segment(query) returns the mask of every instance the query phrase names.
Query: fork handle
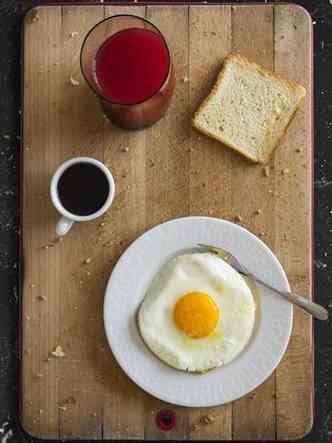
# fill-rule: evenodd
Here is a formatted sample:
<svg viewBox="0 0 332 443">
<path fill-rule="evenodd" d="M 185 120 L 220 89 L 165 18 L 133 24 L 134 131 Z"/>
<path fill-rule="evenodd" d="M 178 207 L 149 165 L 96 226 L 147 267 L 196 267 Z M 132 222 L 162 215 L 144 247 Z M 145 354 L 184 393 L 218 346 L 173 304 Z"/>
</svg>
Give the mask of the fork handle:
<svg viewBox="0 0 332 443">
<path fill-rule="evenodd" d="M 248 276 L 253 280 L 271 290 L 277 293 L 292 303 L 298 306 L 311 315 L 315 318 L 321 320 L 328 320 L 329 314 L 327 310 L 322 306 L 316 303 L 312 302 L 308 299 L 304 297 L 291 292 L 286 292 L 280 291 L 264 282 L 259 279 L 250 273 Z"/>
</svg>

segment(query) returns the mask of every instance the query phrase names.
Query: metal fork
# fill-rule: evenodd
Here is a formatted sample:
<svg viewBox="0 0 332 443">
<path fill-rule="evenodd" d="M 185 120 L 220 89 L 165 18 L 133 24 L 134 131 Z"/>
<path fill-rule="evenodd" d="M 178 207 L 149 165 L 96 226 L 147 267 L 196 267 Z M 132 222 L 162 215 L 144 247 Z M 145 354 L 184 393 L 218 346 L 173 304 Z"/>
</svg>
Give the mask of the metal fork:
<svg viewBox="0 0 332 443">
<path fill-rule="evenodd" d="M 228 251 L 221 248 L 209 245 L 201 244 L 197 245 L 201 247 L 208 251 L 216 254 L 224 260 L 231 266 L 241 274 L 256 282 L 283 297 L 292 303 L 298 306 L 311 315 L 315 318 L 321 320 L 328 320 L 329 314 L 327 310 L 322 306 L 311 301 L 306 298 L 290 292 L 281 291 L 273 287 L 256 276 L 249 271 L 244 265 L 240 263 L 238 259 Z"/>
</svg>

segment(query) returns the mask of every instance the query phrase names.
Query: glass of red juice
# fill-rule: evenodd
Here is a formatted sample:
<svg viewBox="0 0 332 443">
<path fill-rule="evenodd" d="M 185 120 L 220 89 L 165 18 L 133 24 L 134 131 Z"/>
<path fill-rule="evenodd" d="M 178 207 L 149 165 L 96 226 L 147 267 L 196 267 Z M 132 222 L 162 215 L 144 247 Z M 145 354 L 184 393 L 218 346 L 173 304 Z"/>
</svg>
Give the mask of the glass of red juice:
<svg viewBox="0 0 332 443">
<path fill-rule="evenodd" d="M 115 15 L 100 22 L 91 29 L 85 38 L 81 51 L 81 67 L 83 75 L 89 85 L 100 100 L 104 112 L 110 119 L 115 124 L 125 129 L 142 129 L 152 125 L 163 117 L 170 103 L 175 84 L 175 75 L 170 51 L 165 39 L 157 27 L 145 19 L 131 15 Z"/>
</svg>

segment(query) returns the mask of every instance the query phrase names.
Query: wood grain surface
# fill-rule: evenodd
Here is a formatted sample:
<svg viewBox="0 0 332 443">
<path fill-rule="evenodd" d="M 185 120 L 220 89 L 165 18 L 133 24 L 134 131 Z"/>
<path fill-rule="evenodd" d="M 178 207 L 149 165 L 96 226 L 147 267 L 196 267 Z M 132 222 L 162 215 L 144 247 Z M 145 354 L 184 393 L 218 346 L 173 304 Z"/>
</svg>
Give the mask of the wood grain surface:
<svg viewBox="0 0 332 443">
<path fill-rule="evenodd" d="M 232 404 L 210 409 L 192 409 L 168 405 L 146 394 L 130 381 L 117 365 L 107 345 L 103 331 L 102 308 L 105 284 L 119 256 L 135 238 L 152 226 L 175 217 L 190 215 L 208 215 L 232 220 L 240 216 L 241 224 L 263 239 L 275 253 L 286 270 L 293 290 L 311 297 L 312 125 L 311 20 L 302 7 L 290 5 L 231 6 L 43 6 L 29 12 L 24 23 L 24 120 L 22 202 L 24 271 L 22 289 L 22 375 L 21 416 L 23 427 L 34 436 L 57 439 L 160 439 L 266 440 L 299 438 L 311 429 L 313 414 L 313 352 L 311 319 L 295 308 L 293 334 L 286 354 L 276 371 L 257 390 Z M 84 82 L 80 72 L 79 58 L 82 41 L 88 30 L 101 19 L 122 12 L 146 17 L 159 27 L 169 41 L 178 80 L 171 106 L 164 119 L 149 129 L 138 132 L 126 132 L 113 126 L 103 118 L 97 100 Z M 305 86 L 308 94 L 282 142 L 269 162 L 269 176 L 262 166 L 251 164 L 216 141 L 204 136 L 191 128 L 190 117 L 211 88 L 225 56 L 231 51 L 238 52 Z M 113 206 L 102 219 L 77 226 L 60 242 L 55 240 L 55 224 L 58 216 L 49 199 L 50 178 L 60 163 L 66 159 L 77 155 L 89 155 L 104 161 L 110 168 L 116 180 L 116 195 Z M 155 424 L 155 415 L 162 407 L 171 407 L 177 414 L 177 426 L 170 432 L 160 431 Z M 56 346 L 61 346 L 65 356 L 55 358 L 52 353 Z M 200 422 L 207 413 L 215 419 L 209 425 Z M 71 85 L 71 78 L 79 82 L 78 86 Z"/>
</svg>

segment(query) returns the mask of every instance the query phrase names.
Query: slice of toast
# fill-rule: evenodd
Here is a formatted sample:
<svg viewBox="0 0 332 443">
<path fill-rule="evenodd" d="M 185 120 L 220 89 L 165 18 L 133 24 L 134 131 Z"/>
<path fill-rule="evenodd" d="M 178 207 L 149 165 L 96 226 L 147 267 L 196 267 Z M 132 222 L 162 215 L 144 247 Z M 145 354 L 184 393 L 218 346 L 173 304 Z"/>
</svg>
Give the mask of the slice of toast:
<svg viewBox="0 0 332 443">
<path fill-rule="evenodd" d="M 193 118 L 193 126 L 202 132 L 220 141 L 255 162 L 265 163 L 281 139 L 306 92 L 303 87 L 293 82 L 284 79 L 237 54 L 230 54 L 225 59 L 223 67 L 211 92 L 198 109 Z"/>
</svg>

